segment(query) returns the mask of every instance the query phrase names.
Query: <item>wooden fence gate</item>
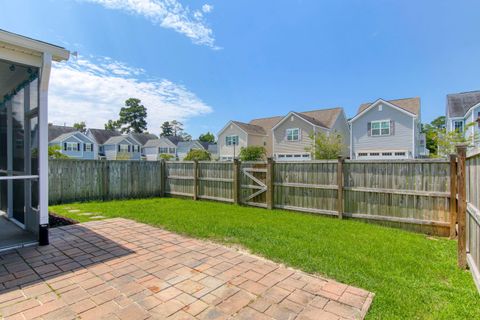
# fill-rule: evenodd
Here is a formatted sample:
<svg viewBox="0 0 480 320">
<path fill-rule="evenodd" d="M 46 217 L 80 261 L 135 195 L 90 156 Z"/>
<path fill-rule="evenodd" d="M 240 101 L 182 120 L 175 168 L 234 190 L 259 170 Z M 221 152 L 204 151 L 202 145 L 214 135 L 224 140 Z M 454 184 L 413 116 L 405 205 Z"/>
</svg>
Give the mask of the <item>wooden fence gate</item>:
<svg viewBox="0 0 480 320">
<path fill-rule="evenodd" d="M 267 178 L 267 162 L 242 162 L 240 166 L 240 203 L 260 207 L 267 207 L 267 199 L 266 197 L 268 189 Z"/>
</svg>

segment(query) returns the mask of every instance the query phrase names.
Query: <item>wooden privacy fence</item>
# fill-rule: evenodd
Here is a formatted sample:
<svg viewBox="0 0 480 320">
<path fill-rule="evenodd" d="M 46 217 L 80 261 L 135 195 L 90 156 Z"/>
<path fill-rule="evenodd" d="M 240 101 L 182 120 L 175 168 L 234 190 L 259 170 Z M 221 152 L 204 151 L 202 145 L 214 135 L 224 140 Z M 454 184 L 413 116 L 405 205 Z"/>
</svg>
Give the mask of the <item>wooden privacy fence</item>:
<svg viewBox="0 0 480 320">
<path fill-rule="evenodd" d="M 55 159 L 49 160 L 49 204 L 65 203 L 77 201 L 118 199 L 123 198 L 138 198 L 145 197 L 160 196 L 162 192 L 162 162 L 130 161 L 111 161 L 89 160 Z"/>
<path fill-rule="evenodd" d="M 466 261 L 464 261 L 463 256 L 459 256 L 459 263 L 461 267 L 465 267 L 465 263 L 467 263 L 470 269 L 478 289 L 480 290 L 480 190 L 480 152 L 471 155 L 465 158 L 465 191 L 466 195 L 465 204 L 465 220 L 461 220 L 459 216 L 459 253 L 463 255 L 463 248 L 465 248 L 465 255 Z M 460 232 L 460 224 L 464 222 L 465 224 L 465 234 L 463 237 Z M 459 151 L 459 158 L 461 161 L 462 157 L 463 151 Z M 459 201 L 461 196 L 459 192 Z"/>
<path fill-rule="evenodd" d="M 455 173 L 455 160 L 417 160 L 371 161 L 341 160 L 330 161 L 280 162 L 206 162 L 165 162 L 165 194 L 190 197 L 194 199 L 208 199 L 268 208 L 277 208 L 337 216 L 358 218 L 427 233 L 448 236 L 455 228 L 454 211 L 449 199 L 455 199 L 455 188 L 452 189 L 450 175 Z"/>
</svg>

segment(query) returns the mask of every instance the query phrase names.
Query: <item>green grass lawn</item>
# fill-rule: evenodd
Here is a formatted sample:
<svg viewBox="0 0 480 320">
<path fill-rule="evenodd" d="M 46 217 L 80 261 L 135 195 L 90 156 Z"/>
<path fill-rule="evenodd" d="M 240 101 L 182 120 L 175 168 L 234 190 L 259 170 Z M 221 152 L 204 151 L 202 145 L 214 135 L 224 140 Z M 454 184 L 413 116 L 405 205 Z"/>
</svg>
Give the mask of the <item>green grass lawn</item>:
<svg viewBox="0 0 480 320">
<path fill-rule="evenodd" d="M 165 228 L 172 231 L 229 244 L 240 244 L 254 253 L 308 272 L 321 274 L 344 283 L 360 287 L 376 293 L 374 301 L 368 315 L 368 319 L 480 319 L 480 298 L 469 272 L 459 270 L 456 266 L 456 241 L 427 236 L 351 220 L 343 220 L 279 210 L 269 210 L 203 201 L 196 201 L 168 198 L 151 199 L 80 203 L 49 207 L 52 212 L 72 218 L 81 222 L 88 221 L 90 217 L 68 212 L 72 209 L 101 214 L 106 217 L 122 217 Z"/>
</svg>

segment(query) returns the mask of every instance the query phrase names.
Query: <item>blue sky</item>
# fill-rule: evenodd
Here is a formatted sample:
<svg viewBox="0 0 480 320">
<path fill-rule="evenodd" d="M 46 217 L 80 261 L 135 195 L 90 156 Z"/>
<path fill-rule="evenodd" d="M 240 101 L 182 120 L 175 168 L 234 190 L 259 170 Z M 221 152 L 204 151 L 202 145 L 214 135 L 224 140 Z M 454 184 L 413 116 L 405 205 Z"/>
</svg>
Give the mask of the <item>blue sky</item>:
<svg viewBox="0 0 480 320">
<path fill-rule="evenodd" d="M 345 1 L 295 0 L 289 1 L 227 0 L 43 0 L 0 0 L 2 11 L 0 28 L 58 44 L 79 53 L 78 59 L 72 58 L 69 63 L 57 65 L 53 71 L 50 101 L 50 118 L 52 122 L 69 124 L 84 119 L 90 127 L 101 127 L 109 118 L 115 118 L 128 95 L 137 95 L 145 103 L 149 113 L 149 132 L 158 133 L 161 121 L 175 119 L 184 121 L 187 131 L 194 136 L 208 130 L 218 132 L 229 119 L 248 121 L 253 118 L 285 114 L 290 110 L 302 111 L 341 106 L 351 118 L 360 104 L 381 98 L 390 99 L 420 96 L 422 100 L 422 116 L 424 123 L 444 113 L 446 94 L 480 89 L 480 1 L 415 1 L 359 0 Z"/>
</svg>

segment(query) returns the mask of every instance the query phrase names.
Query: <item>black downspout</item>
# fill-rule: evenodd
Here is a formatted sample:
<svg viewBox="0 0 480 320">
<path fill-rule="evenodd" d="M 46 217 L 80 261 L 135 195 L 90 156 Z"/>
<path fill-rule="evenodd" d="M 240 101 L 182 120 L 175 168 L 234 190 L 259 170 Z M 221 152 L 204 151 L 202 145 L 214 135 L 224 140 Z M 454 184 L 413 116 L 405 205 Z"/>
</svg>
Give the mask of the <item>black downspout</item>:
<svg viewBox="0 0 480 320">
<path fill-rule="evenodd" d="M 49 245 L 49 228 L 48 224 L 41 224 L 43 225 L 39 225 L 39 245 L 42 246 Z"/>
</svg>

